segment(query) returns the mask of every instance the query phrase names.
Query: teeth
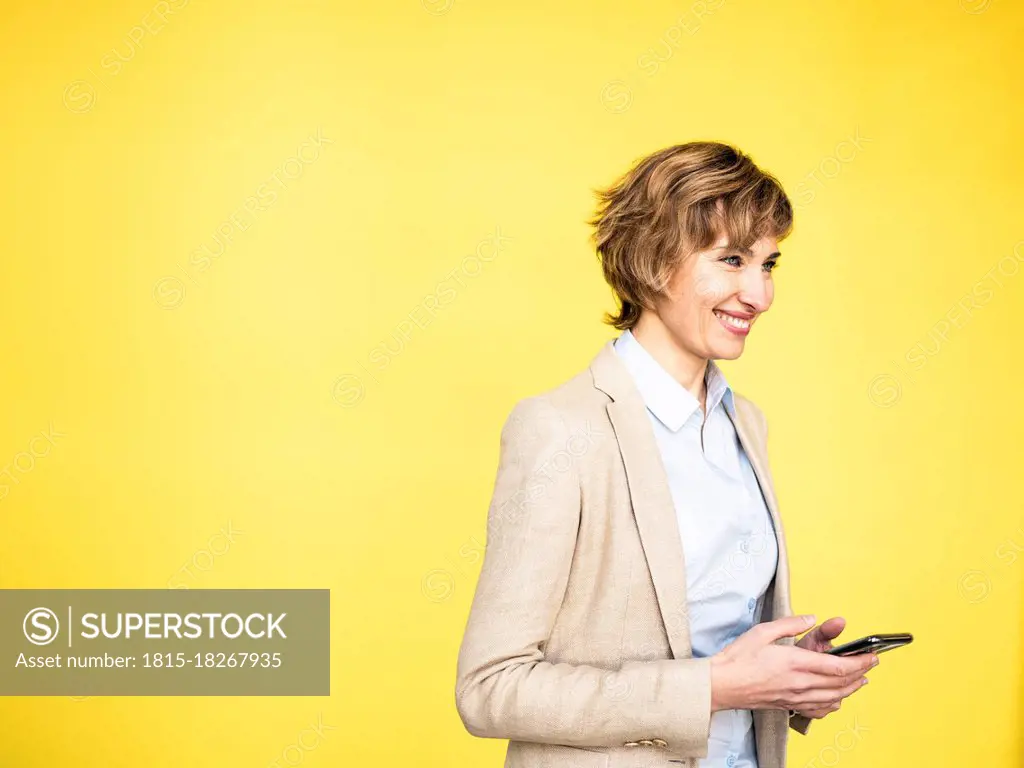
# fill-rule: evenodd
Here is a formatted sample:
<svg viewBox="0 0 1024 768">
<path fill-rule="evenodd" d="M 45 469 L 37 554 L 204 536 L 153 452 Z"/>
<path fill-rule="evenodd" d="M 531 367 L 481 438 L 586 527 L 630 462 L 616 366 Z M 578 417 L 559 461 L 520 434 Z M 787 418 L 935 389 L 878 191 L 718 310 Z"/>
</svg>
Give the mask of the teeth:
<svg viewBox="0 0 1024 768">
<path fill-rule="evenodd" d="M 728 324 L 739 329 L 748 329 L 751 321 L 745 320 L 721 313 L 716 311 L 715 314 L 722 319 Z"/>
</svg>

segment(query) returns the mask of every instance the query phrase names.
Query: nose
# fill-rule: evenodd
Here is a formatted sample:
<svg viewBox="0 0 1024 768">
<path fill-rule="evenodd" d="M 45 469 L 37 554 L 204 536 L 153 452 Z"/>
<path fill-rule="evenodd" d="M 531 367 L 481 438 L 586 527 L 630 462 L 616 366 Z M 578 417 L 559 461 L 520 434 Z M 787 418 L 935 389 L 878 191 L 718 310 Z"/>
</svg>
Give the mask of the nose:
<svg viewBox="0 0 1024 768">
<path fill-rule="evenodd" d="M 741 302 L 750 307 L 751 311 L 764 312 L 769 308 L 773 300 L 774 290 L 770 275 L 759 266 L 755 269 L 745 270 L 741 281 L 740 292 L 738 297 Z"/>
</svg>

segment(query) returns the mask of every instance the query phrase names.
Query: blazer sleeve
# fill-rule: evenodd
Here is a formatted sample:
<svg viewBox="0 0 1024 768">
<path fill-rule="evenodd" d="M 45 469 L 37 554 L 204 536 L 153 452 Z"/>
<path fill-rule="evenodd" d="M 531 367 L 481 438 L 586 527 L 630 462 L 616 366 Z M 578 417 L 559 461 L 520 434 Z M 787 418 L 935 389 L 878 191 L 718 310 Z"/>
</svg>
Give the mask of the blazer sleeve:
<svg viewBox="0 0 1024 768">
<path fill-rule="evenodd" d="M 572 455 L 573 437 L 558 410 L 539 395 L 517 402 L 502 430 L 497 476 L 488 514 L 488 532 L 483 563 L 458 657 L 455 697 L 457 709 L 466 729 L 475 736 L 582 747 L 613 747 L 644 739 L 664 739 L 669 750 L 687 758 L 707 755 L 710 724 L 710 659 L 673 659 L 627 662 L 614 671 L 590 665 L 548 662 L 544 651 L 566 592 L 580 522 L 581 494 L 578 462 L 585 457 Z M 570 456 L 568 466 L 557 456 Z"/>
</svg>

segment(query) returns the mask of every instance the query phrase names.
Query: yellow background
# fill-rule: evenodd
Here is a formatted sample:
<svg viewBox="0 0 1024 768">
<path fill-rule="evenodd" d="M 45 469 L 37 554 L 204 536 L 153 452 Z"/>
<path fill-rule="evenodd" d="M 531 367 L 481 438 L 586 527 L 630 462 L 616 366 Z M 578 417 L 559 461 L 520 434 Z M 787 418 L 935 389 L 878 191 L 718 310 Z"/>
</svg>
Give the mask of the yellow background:
<svg viewBox="0 0 1024 768">
<path fill-rule="evenodd" d="M 0 766 L 287 766 L 501 766 L 505 743 L 470 738 L 453 708 L 455 660 L 479 567 L 501 426 L 515 401 L 556 385 L 584 367 L 612 332 L 599 319 L 613 305 L 587 241 L 593 188 L 610 182 L 641 154 L 688 139 L 732 141 L 781 179 L 800 208 L 776 276 L 777 302 L 726 372 L 735 388 L 758 402 L 769 417 L 771 457 L 791 549 L 795 611 L 848 617 L 847 639 L 878 631 L 913 631 L 914 646 L 885 655 L 869 686 L 803 737 L 792 734 L 790 765 L 1016 767 L 1021 761 L 1024 506 L 1020 489 L 1023 366 L 1020 336 L 1024 256 L 1023 6 L 1016 0 L 877 2 L 668 2 L 436 0 L 364 3 L 119 0 L 83 7 L 50 1 L 5 5 L 0 50 L 3 142 L 0 463 L 0 587 L 328 587 L 333 591 L 331 698 L 11 698 L 0 700 Z M 278 196 L 205 270 L 189 260 L 256 191 L 269 185 Z M 400 346 L 397 335 L 445 280 L 450 300 Z M 511 241 L 489 262 L 466 260 L 497 228 Z M 290 747 L 320 718 L 328 729 L 309 752 Z M 229 523 L 239 534 L 221 556 L 202 554 Z M 954 309 L 966 294 L 976 298 L 970 315 Z"/>
</svg>

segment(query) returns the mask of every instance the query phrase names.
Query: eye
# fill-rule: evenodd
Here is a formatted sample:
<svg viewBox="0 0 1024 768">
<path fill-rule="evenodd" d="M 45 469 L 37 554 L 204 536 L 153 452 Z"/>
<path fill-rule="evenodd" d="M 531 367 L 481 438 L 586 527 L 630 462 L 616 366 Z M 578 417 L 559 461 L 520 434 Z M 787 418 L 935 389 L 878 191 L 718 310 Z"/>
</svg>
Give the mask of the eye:
<svg viewBox="0 0 1024 768">
<path fill-rule="evenodd" d="M 738 255 L 729 255 L 722 258 L 721 260 L 728 263 L 732 266 L 741 266 L 742 262 L 742 257 Z M 736 260 L 734 262 L 729 260 Z"/>
<path fill-rule="evenodd" d="M 766 272 L 770 272 L 777 268 L 778 262 L 773 259 L 769 259 L 762 265 Z"/>
</svg>

